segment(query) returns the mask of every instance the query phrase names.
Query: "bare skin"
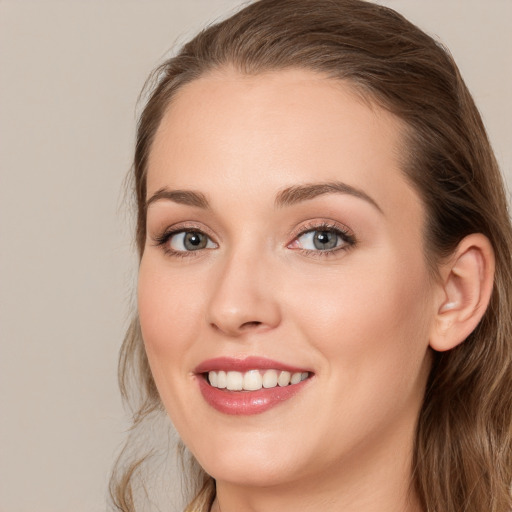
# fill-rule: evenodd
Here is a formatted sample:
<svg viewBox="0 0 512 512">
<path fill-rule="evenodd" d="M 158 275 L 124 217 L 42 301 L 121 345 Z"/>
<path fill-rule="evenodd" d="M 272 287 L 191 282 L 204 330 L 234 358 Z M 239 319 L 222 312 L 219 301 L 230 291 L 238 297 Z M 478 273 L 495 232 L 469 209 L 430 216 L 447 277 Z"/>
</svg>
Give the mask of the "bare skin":
<svg viewBox="0 0 512 512">
<path fill-rule="evenodd" d="M 446 287 L 433 281 L 426 264 L 422 236 L 425 214 L 421 200 L 403 176 L 399 163 L 401 123 L 392 115 L 359 99 L 350 86 L 300 69 L 250 77 L 226 70 L 199 79 L 184 87 L 174 99 L 157 132 L 148 165 L 148 237 L 139 273 L 139 314 L 151 370 L 165 406 L 183 441 L 218 484 L 213 512 L 317 512 L 422 512 L 410 485 L 414 431 L 430 365 L 430 345 L 439 333 L 439 314 L 447 300 Z M 199 390 L 196 367 L 209 358 L 228 357 L 242 359 L 254 355 L 308 370 L 310 377 L 299 393 L 264 412 L 250 415 L 224 414 L 207 403 Z M 173 191 L 193 191 L 195 201 L 179 199 Z M 184 243 L 187 232 L 202 242 L 196 246 Z M 298 193 L 289 192 L 292 187 L 310 187 Z"/>
</svg>

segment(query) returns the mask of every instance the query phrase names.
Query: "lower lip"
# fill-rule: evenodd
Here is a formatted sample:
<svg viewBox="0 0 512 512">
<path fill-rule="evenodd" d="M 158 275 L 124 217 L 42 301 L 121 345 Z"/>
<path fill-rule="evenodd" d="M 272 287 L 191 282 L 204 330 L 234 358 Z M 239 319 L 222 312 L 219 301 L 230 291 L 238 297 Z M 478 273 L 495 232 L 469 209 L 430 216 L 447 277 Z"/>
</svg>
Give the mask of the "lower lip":
<svg viewBox="0 0 512 512">
<path fill-rule="evenodd" d="M 266 388 L 256 391 L 229 391 L 225 389 L 219 389 L 211 386 L 201 374 L 197 376 L 201 393 L 208 404 L 221 413 L 232 415 L 253 415 L 262 413 L 290 399 L 303 389 L 309 379 L 307 379 L 297 384 L 289 385 L 284 387 Z"/>
</svg>

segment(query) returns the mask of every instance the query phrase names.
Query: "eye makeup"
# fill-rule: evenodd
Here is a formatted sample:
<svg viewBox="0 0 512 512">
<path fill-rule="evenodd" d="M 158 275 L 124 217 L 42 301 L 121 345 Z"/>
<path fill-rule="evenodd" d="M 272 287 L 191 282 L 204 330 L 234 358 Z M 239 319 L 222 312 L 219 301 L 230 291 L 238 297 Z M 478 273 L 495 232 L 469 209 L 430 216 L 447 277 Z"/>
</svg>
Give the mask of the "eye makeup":
<svg viewBox="0 0 512 512">
<path fill-rule="evenodd" d="M 346 226 L 336 222 L 323 220 L 319 221 L 310 221 L 300 227 L 293 240 L 287 247 L 291 249 L 300 251 L 303 255 L 317 257 L 326 257 L 335 255 L 340 251 L 346 251 L 352 248 L 356 245 L 357 241 L 352 231 Z M 315 248 L 307 248 L 306 245 L 311 245 Z"/>
<path fill-rule="evenodd" d="M 349 228 L 337 222 L 322 220 L 312 220 L 300 226 L 292 235 L 293 240 L 285 246 L 289 249 L 299 252 L 304 255 L 321 258 L 335 255 L 341 251 L 347 251 L 356 245 L 356 238 Z M 182 223 L 178 226 L 173 226 L 152 237 L 155 246 L 160 247 L 168 257 L 197 257 L 205 251 L 217 249 L 219 245 L 205 229 L 195 224 Z"/>
<path fill-rule="evenodd" d="M 201 228 L 194 224 L 181 223 L 180 225 L 169 227 L 159 234 L 152 237 L 154 246 L 160 247 L 167 256 L 174 257 L 194 257 L 206 250 L 218 249 L 218 245 L 206 231 L 202 226 Z M 183 249 L 179 248 L 181 244 Z"/>
</svg>

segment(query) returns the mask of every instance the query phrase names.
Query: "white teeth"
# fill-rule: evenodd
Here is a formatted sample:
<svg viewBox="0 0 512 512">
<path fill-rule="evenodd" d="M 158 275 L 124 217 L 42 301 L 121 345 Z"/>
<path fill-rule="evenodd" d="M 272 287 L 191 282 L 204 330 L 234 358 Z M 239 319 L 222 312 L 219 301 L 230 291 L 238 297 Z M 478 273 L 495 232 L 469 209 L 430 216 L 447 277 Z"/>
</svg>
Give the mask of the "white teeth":
<svg viewBox="0 0 512 512">
<path fill-rule="evenodd" d="M 241 391 L 243 388 L 243 382 L 244 378 L 242 373 L 234 371 L 229 371 L 226 375 L 226 388 L 231 391 Z"/>
<path fill-rule="evenodd" d="M 262 384 L 263 378 L 258 370 L 252 370 L 244 374 L 243 380 L 243 390 L 253 391 L 258 390 L 262 388 Z"/>
<path fill-rule="evenodd" d="M 208 374 L 208 380 L 211 386 L 221 389 L 227 389 L 231 391 L 256 391 L 265 388 L 274 388 L 277 386 L 283 387 L 297 384 L 309 377 L 309 372 L 297 372 L 292 374 L 287 371 L 280 371 L 272 369 L 268 370 L 260 370 L 254 369 L 244 373 L 235 371 L 210 371 Z"/>
<path fill-rule="evenodd" d="M 278 385 L 282 387 L 289 385 L 291 376 L 291 373 L 286 371 L 282 371 L 279 376 L 278 379 Z"/>
<path fill-rule="evenodd" d="M 290 384 L 299 384 L 297 383 L 301 382 L 301 375 L 303 375 L 299 372 L 300 373 L 295 373 L 292 375 L 290 380 Z"/>
<path fill-rule="evenodd" d="M 278 375 L 276 370 L 268 370 L 263 374 L 262 384 L 264 388 L 273 388 L 277 386 L 278 379 Z"/>
<path fill-rule="evenodd" d="M 222 371 L 219 371 L 217 375 L 217 387 L 220 389 L 225 389 L 227 384 L 226 372 Z M 214 373 L 216 372 L 212 372 L 210 373 Z"/>
</svg>

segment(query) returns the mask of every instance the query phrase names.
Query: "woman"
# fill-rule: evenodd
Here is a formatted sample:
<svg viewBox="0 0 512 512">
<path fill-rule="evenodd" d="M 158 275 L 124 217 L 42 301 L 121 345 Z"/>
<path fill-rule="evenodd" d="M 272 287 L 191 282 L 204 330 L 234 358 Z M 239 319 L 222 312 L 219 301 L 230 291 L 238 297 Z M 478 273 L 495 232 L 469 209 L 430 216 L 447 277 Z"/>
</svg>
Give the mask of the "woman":
<svg viewBox="0 0 512 512">
<path fill-rule="evenodd" d="M 120 370 L 125 397 L 130 376 L 142 394 L 135 403 L 134 425 L 142 430 L 150 417 L 164 407 L 189 451 L 200 466 L 190 511 L 284 510 L 450 512 L 511 511 L 512 458 L 511 453 L 511 228 L 500 174 L 477 109 L 449 54 L 434 41 L 391 9 L 356 0 L 262 0 L 201 33 L 160 67 L 139 124 L 134 169 L 138 213 L 137 240 L 140 257 L 138 312 L 122 347 Z M 135 441 L 132 437 L 110 486 L 118 510 L 136 510 L 135 491 L 151 458 L 130 456 Z"/>
</svg>

